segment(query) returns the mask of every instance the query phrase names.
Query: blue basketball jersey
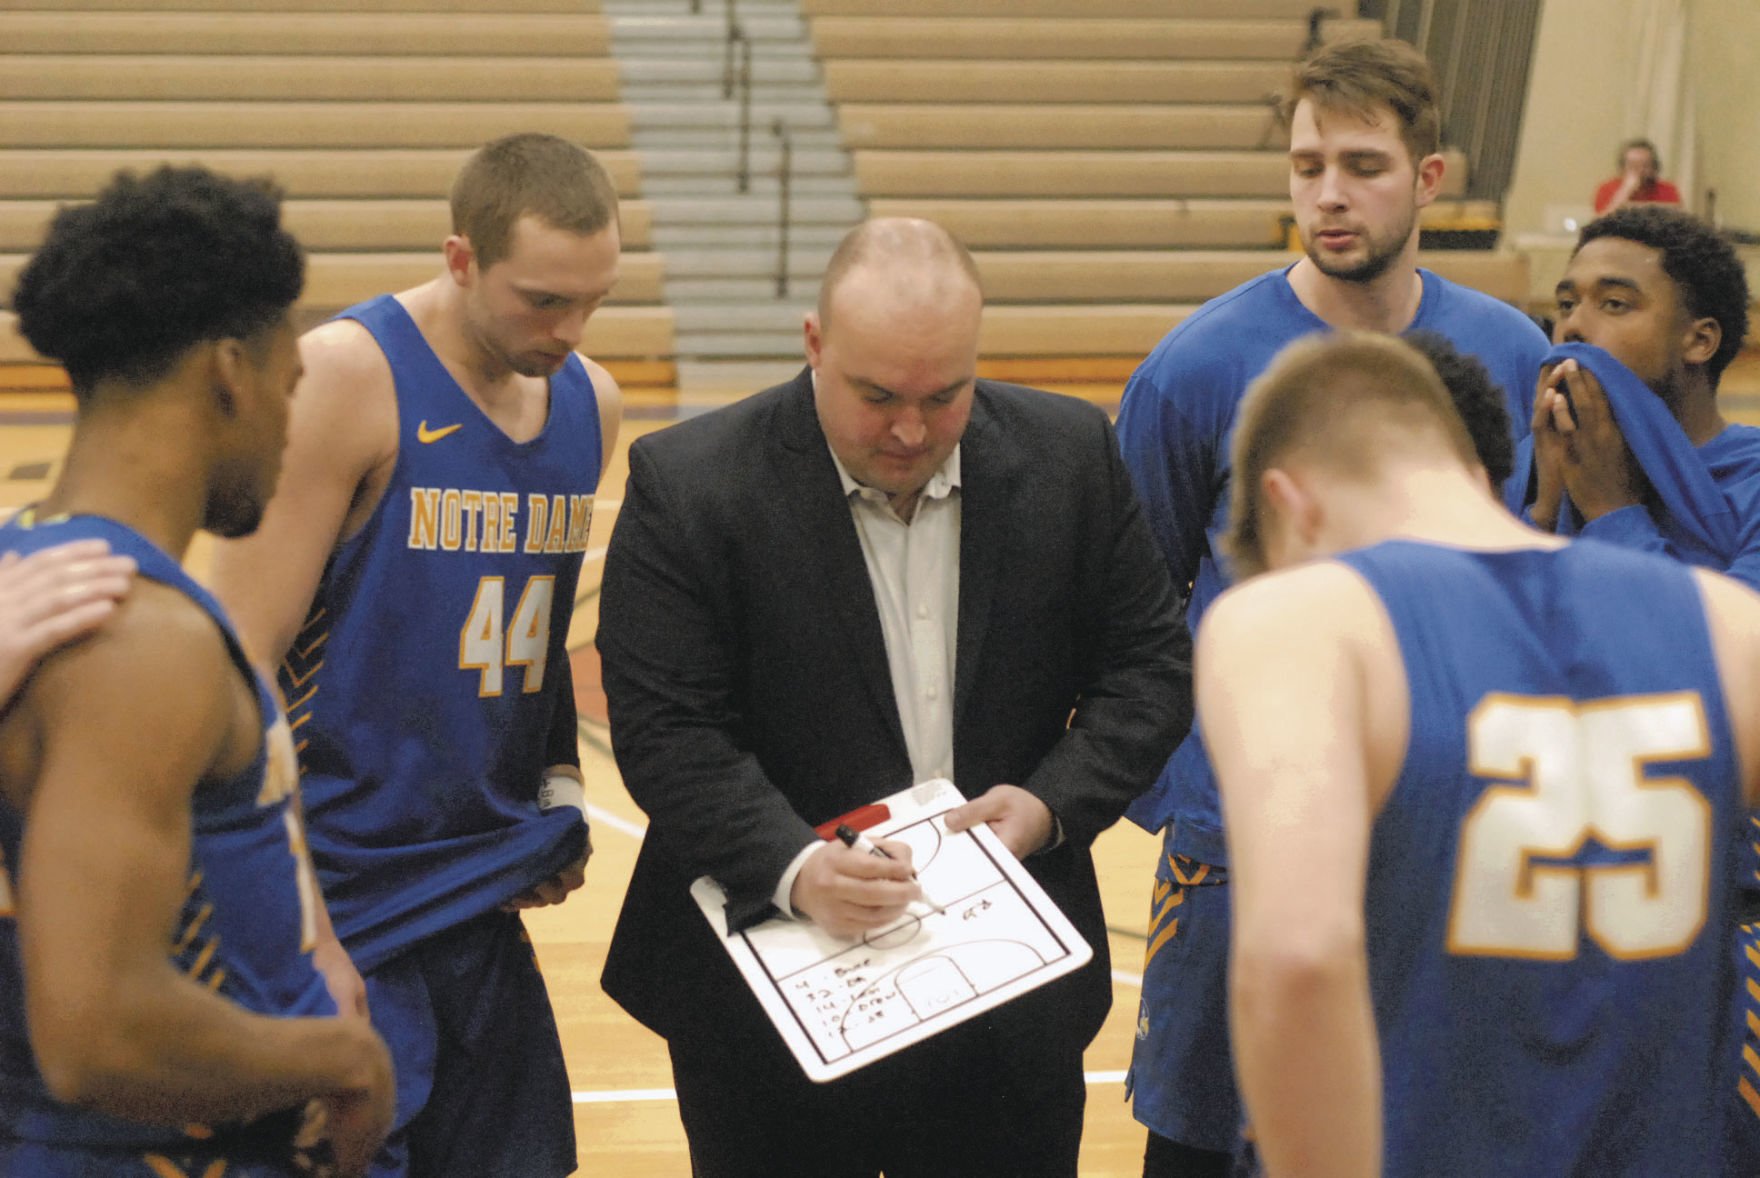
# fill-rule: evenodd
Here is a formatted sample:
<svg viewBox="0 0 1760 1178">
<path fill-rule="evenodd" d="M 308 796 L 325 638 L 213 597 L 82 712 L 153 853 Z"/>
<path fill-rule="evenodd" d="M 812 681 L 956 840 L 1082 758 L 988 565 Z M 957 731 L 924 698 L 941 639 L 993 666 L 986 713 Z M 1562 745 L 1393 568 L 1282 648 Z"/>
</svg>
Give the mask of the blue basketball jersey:
<svg viewBox="0 0 1760 1178">
<path fill-rule="evenodd" d="M 1385 1078 L 1385 1175 L 1635 1176 L 1716 1174 L 1735 1061 L 1726 1044 L 1735 917 L 1729 843 L 1742 812 L 1739 777 L 1702 601 L 1689 569 L 1588 541 L 1557 551 L 1478 552 L 1394 541 L 1342 557 L 1381 597 L 1397 636 L 1410 686 L 1410 740 L 1403 769 L 1373 828 L 1366 906 L 1371 983 Z"/>
<path fill-rule="evenodd" d="M 571 672 L 565 646 L 602 458 L 598 408 L 590 379 L 577 356 L 550 380 L 549 420 L 536 438 L 516 444 L 458 386 L 395 296 L 382 296 L 343 312 L 373 334 L 395 376 L 399 439 L 395 468 L 382 499 L 360 532 L 339 546 L 324 574 L 308 620 L 279 671 L 301 764 L 312 849 L 336 929 L 360 970 L 368 971 L 424 938 L 493 909 L 574 861 L 585 845 L 580 814 L 568 807 L 540 813 L 537 801 L 552 724 L 574 725 L 573 715 L 559 716 L 559 690 Z"/>
<path fill-rule="evenodd" d="M 295 804 L 297 773 L 289 729 L 266 684 L 254 673 L 218 603 L 183 572 L 176 562 L 136 532 L 114 521 L 90 515 L 36 522 L 27 514 L 0 528 L 0 551 L 26 553 L 68 541 L 94 537 L 106 540 L 113 552 L 135 558 L 141 575 L 185 593 L 214 620 L 240 673 L 253 687 L 264 723 L 263 746 L 251 765 L 231 779 L 200 782 L 193 795 L 188 892 L 166 951 L 176 968 L 247 1010 L 270 1016 L 329 1016 L 337 1010 L 310 956 L 320 898 L 303 850 L 304 834 Z M 76 1149 L 156 1149 L 205 1156 L 288 1157 L 298 1116 L 290 1111 L 247 1126 L 194 1127 L 189 1135 L 164 1127 L 139 1124 L 60 1104 L 49 1095 L 37 1071 L 27 1037 L 23 1004 L 23 968 L 11 904 L 15 875 L 0 869 L 0 1143 L 8 1139 Z M 9 869 L 18 863 L 26 818 L 0 798 L 0 858 Z"/>
</svg>

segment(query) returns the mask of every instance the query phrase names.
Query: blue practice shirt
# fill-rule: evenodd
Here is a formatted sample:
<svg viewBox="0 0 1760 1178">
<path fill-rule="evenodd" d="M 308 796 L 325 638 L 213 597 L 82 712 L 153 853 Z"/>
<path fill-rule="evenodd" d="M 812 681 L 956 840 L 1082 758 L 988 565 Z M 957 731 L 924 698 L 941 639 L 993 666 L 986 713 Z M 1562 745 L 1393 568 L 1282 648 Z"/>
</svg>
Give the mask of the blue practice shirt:
<svg viewBox="0 0 1760 1178">
<path fill-rule="evenodd" d="M 1124 391 L 1117 429 L 1123 456 L 1176 586 L 1191 586 L 1186 621 L 1194 635 L 1205 611 L 1228 584 L 1219 542 L 1227 527 L 1230 439 L 1244 391 L 1282 349 L 1298 338 L 1331 329 L 1297 299 L 1285 269 L 1266 273 L 1209 302 L 1169 333 L 1137 370 Z M 1548 345 L 1543 333 L 1521 311 L 1422 269 L 1420 306 L 1409 330 L 1432 330 L 1480 361 L 1505 392 L 1516 438 L 1526 437 L 1531 419 L 1534 387 Z M 1207 863 L 1226 866 L 1226 849 L 1215 782 L 1195 723 L 1151 792 L 1135 802 L 1128 816 L 1152 832 L 1173 821 L 1168 850 Z"/>
</svg>

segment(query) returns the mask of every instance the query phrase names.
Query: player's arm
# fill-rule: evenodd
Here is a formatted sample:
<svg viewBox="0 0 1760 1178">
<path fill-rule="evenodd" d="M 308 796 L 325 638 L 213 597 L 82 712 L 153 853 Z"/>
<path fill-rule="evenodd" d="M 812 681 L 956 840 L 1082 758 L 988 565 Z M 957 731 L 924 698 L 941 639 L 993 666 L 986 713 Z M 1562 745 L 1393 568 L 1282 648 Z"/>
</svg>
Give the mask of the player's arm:
<svg viewBox="0 0 1760 1178">
<path fill-rule="evenodd" d="M 1694 572 L 1705 606 L 1726 710 L 1732 727 L 1737 762 L 1748 807 L 1760 807 L 1760 595 L 1730 578 L 1697 568 Z"/>
<path fill-rule="evenodd" d="M 26 982 L 26 1007 L 32 1047 L 45 1081 L 58 1099 L 127 1118 L 170 1125 L 247 1120 L 321 1096 L 343 1103 L 390 1099 L 389 1057 L 365 1020 L 357 1018 L 271 1018 L 248 1013 L 175 968 L 170 955 L 174 925 L 188 887 L 192 791 L 224 759 L 237 760 L 236 674 L 213 625 L 170 588 L 143 583 L 99 636 L 46 664 L 27 697 L 42 752 L 19 865 L 17 918 Z"/>
<path fill-rule="evenodd" d="M 251 536 L 217 543 L 208 580 L 235 625 L 247 651 L 269 671 L 279 664 L 306 618 L 328 560 L 339 542 L 362 524 L 376 504 L 367 500 L 370 476 L 394 463 L 399 433 L 390 367 L 364 327 L 351 321 L 335 321 L 309 331 L 300 342 L 304 373 L 291 403 L 288 436 L 279 483 L 259 528 Z"/>
<path fill-rule="evenodd" d="M 564 674 L 559 683 L 547 754 L 548 772 L 581 781 L 578 741 L 578 710 L 572 676 Z M 582 362 L 592 383 L 598 412 L 601 442 L 600 491 L 604 490 L 603 479 L 610 466 L 622 420 L 622 393 L 614 377 L 602 366 L 582 356 Z"/>
<path fill-rule="evenodd" d="M 592 382 L 599 415 L 602 454 L 600 472 L 601 480 L 609 469 L 619 435 L 623 416 L 623 395 L 620 387 L 611 373 L 600 364 L 582 357 L 583 363 Z"/>
<path fill-rule="evenodd" d="M 1229 849 L 1233 924 L 1230 969 L 1230 1022 L 1236 1066 L 1248 1115 L 1269 1176 L 1315 1178 L 1378 1175 L 1381 1149 L 1381 1074 L 1368 982 L 1363 905 L 1372 809 L 1365 722 L 1368 698 L 1355 636 L 1375 621 L 1365 587 L 1340 565 L 1322 565 L 1250 583 L 1215 602 L 1199 631 L 1197 658 L 1198 713 L 1221 792 Z"/>
<path fill-rule="evenodd" d="M 584 813 L 584 781 L 580 766 L 578 709 L 572 672 L 564 666 L 557 686 L 546 756 L 545 784 L 539 798 L 546 808 L 558 804 L 574 805 Z M 599 418 L 601 445 L 600 488 L 611 461 L 622 418 L 622 393 L 616 381 L 604 367 L 582 356 L 582 361 L 592 382 Z M 548 879 L 505 904 L 510 911 L 557 904 L 585 883 L 585 869 L 593 851 L 589 830 L 579 858 Z M 557 622 L 566 626 L 568 614 L 559 614 Z M 557 608 L 572 610 L 573 603 L 559 604 Z"/>
<path fill-rule="evenodd" d="M 1164 345 L 1134 372 L 1123 393 L 1116 428 L 1119 446 L 1147 523 L 1168 568 L 1176 594 L 1185 594 L 1207 549 L 1206 533 L 1219 491 L 1216 481 L 1217 456 L 1227 424 L 1213 421 L 1219 399 L 1207 374 L 1185 371 L 1178 349 Z"/>
</svg>

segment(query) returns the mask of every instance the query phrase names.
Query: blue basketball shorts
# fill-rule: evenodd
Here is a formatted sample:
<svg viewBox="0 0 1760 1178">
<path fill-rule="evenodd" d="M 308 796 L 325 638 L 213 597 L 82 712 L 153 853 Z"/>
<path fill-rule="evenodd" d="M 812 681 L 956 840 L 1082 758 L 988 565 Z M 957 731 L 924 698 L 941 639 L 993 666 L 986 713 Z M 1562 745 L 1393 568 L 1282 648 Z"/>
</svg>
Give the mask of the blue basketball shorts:
<svg viewBox="0 0 1760 1178">
<path fill-rule="evenodd" d="M 479 1178 L 550 1178 L 571 1173 L 577 1168 L 572 1097 L 552 1009 L 531 943 L 517 914 L 494 912 L 430 938 L 366 975 L 370 1016 L 391 1051 L 397 1078 L 397 1109 L 392 1133 L 372 1168 L 373 1178 L 437 1178 L 461 1174 Z"/>
<path fill-rule="evenodd" d="M 1747 1178 L 1760 1173 L 1760 922 L 1741 925 L 1735 949 L 1737 960 L 1736 1013 L 1741 1057 L 1737 1060 L 1737 1078 L 1726 1150 L 1727 1162 L 1725 1173 L 1731 1178 Z"/>
<path fill-rule="evenodd" d="M 1230 912 L 1226 870 L 1164 851 L 1156 876 L 1144 969 L 1144 983 L 1127 1089 L 1136 1120 L 1155 1133 L 1191 1148 L 1231 1153 L 1239 1146 L 1243 1114 L 1234 1078 L 1227 1011 Z"/>
</svg>

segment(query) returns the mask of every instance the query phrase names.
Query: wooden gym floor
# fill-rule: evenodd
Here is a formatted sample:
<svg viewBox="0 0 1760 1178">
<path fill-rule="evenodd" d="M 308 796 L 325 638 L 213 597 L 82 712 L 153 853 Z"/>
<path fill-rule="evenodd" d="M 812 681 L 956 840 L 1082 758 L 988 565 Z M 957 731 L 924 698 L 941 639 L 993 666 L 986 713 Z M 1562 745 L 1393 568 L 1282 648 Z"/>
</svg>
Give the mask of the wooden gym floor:
<svg viewBox="0 0 1760 1178">
<path fill-rule="evenodd" d="M 570 632 L 583 719 L 581 749 L 595 850 L 585 887 L 560 907 L 527 914 L 557 1012 L 573 1089 L 581 1173 L 609 1178 L 679 1178 L 689 1173 L 688 1158 L 671 1091 L 665 1044 L 619 1010 L 599 989 L 598 976 L 646 820 L 625 793 L 610 755 L 592 638 L 597 619 L 596 585 L 606 543 L 621 504 L 630 441 L 673 421 L 730 401 L 755 389 L 749 385 L 716 387 L 711 384 L 690 391 L 626 389 L 626 415 L 613 460 L 599 494 L 580 606 Z M 1144 924 L 1158 840 L 1124 823 L 1104 834 L 1095 848 L 1114 964 L 1114 1004 L 1106 1025 L 1088 1054 L 1088 1113 L 1080 1166 L 1083 1178 L 1136 1178 L 1140 1173 L 1143 1132 L 1131 1117 L 1122 1093 L 1139 996 Z M 56 392 L 0 396 L 0 517 L 40 496 L 56 470 L 71 428 L 71 397 Z M 1721 399 L 1732 418 L 1760 425 L 1760 358 L 1749 352 L 1726 374 Z M 1059 387 L 1115 411 L 1122 381 Z M 207 548 L 199 542 L 189 561 L 199 576 L 206 564 Z"/>
</svg>

